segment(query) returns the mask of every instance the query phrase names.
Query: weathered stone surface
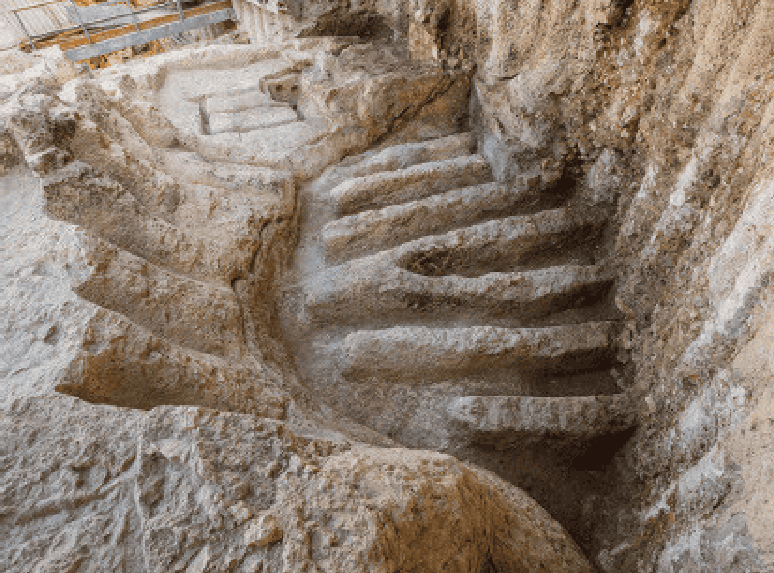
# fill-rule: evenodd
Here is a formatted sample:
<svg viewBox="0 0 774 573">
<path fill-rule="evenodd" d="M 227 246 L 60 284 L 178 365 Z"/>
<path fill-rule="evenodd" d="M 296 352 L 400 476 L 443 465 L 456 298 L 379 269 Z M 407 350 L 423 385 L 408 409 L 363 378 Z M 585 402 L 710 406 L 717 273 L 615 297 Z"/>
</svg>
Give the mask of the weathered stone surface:
<svg viewBox="0 0 774 573">
<path fill-rule="evenodd" d="M 70 83 L 62 106 L 55 92 L 33 91 L 5 108 L 24 159 L 44 178 L 38 181 L 25 169 L 4 180 L 3 277 L 12 284 L 4 299 L 2 394 L 0 505 L 0 569 L 11 571 L 223 571 L 384 570 L 418 566 L 427 571 L 467 571 L 487 567 L 591 571 L 590 565 L 562 528 L 526 494 L 485 472 L 442 454 L 364 447 L 350 438 L 392 446 L 394 442 L 335 414 L 323 403 L 310 403 L 276 334 L 275 283 L 287 262 L 298 210 L 294 178 L 311 176 L 368 140 L 321 119 L 298 123 L 303 131 L 252 132 L 247 150 L 234 149 L 233 128 L 206 154 L 207 138 L 184 126 L 201 120 L 199 101 L 170 123 L 153 104 L 153 93 L 181 61 L 171 57 L 134 75 Z M 472 141 L 466 136 L 420 149 L 408 148 L 402 160 L 454 156 Z M 183 93 L 185 98 L 210 93 L 214 86 L 205 82 Z M 238 71 L 213 76 L 241 87 Z M 235 159 L 255 161 L 260 166 L 232 163 Z M 308 61 L 293 56 L 291 67 Z"/>
<path fill-rule="evenodd" d="M 347 215 L 362 210 L 396 204 L 425 197 L 453 189 L 488 182 L 491 178 L 491 173 L 488 163 L 480 156 L 468 155 L 456 158 L 434 162 L 426 162 L 401 170 L 377 173 L 373 175 L 348 180 L 331 190 L 330 194 L 340 215 Z"/>
<path fill-rule="evenodd" d="M 630 429 L 635 423 L 635 416 L 628 398 L 619 396 L 547 397 L 504 396 L 475 396 L 455 399 L 449 408 L 450 416 L 456 421 L 466 426 L 479 437 L 516 438 L 533 435 L 569 435 L 575 438 L 588 438 Z"/>
<path fill-rule="evenodd" d="M 205 101 L 205 110 L 208 114 L 221 113 L 230 113 L 256 107 L 282 107 L 282 103 L 274 101 L 269 95 L 257 89 L 243 93 L 234 95 L 209 96 Z"/>
<path fill-rule="evenodd" d="M 468 225 L 489 215 L 506 212 L 535 198 L 534 190 L 527 187 L 518 190 L 496 183 L 489 183 L 450 191 L 432 196 L 426 199 L 359 213 L 330 222 L 322 229 L 322 238 L 326 248 L 332 254 L 355 254 L 393 246 L 426 235 L 433 235 L 457 227 Z"/>
<path fill-rule="evenodd" d="M 453 329 L 432 329 L 421 327 L 401 327 L 377 331 L 361 331 L 347 336 L 337 351 L 341 353 L 344 375 L 354 377 L 372 375 L 394 376 L 399 375 L 411 377 L 420 381 L 424 378 L 432 379 L 449 372 L 459 372 L 516 365 L 522 368 L 560 370 L 564 368 L 577 368 L 585 363 L 604 361 L 612 342 L 612 323 L 588 323 L 581 325 L 550 327 L 539 329 L 508 329 L 492 327 L 473 327 Z"/>
<path fill-rule="evenodd" d="M 577 548 L 549 515 L 525 494 L 488 473 L 439 454 L 398 449 L 350 449 L 350 444 L 300 438 L 278 421 L 197 408 L 161 407 L 147 413 L 92 405 L 65 396 L 19 400 L 0 412 L 0 451 L 6 463 L 2 478 L 4 535 L 0 540 L 0 561 L 7 572 L 26 571 L 32 562 L 38 571 L 113 570 L 157 572 L 174 568 L 192 571 L 300 571 L 311 566 L 330 571 L 385 570 L 415 564 L 427 571 L 471 571 L 491 559 L 499 568 L 549 569 L 577 573 L 592 570 Z"/>
<path fill-rule="evenodd" d="M 768 456 L 771 235 L 772 15 L 767 2 L 552 1 L 544 3 L 443 1 L 323 3 L 305 1 L 262 20 L 251 7 L 251 39 L 285 39 L 289 35 L 351 33 L 380 39 L 375 45 L 353 39 L 310 38 L 260 49 L 249 45 L 199 46 L 117 66 L 58 91 L 76 72 L 57 54 L 1 55 L 0 97 L 7 127 L 2 164 L 12 168 L 17 156 L 50 182 L 85 163 L 92 171 L 60 185 L 49 207 L 116 246 L 96 251 L 87 232 L 24 208 L 16 195 L 3 225 L 2 406 L 15 417 L 8 440 L 27 440 L 2 458 L 20 487 L 2 488 L 2 527 L 12 522 L 11 549 L 0 549 L 11 570 L 244 571 L 448 569 L 484 573 L 521 569 L 586 570 L 570 558 L 521 558 L 523 548 L 567 547 L 562 533 L 500 537 L 491 503 L 509 487 L 443 455 L 373 448 L 310 461 L 294 451 L 274 482 L 291 512 L 227 503 L 246 488 L 238 477 L 200 477 L 252 471 L 217 458 L 235 443 L 247 451 L 260 441 L 231 413 L 214 413 L 197 427 L 215 464 L 182 461 L 190 425 L 168 422 L 185 408 L 162 408 L 148 414 L 79 403 L 56 394 L 55 387 L 98 401 L 143 408 L 176 401 L 280 418 L 320 434 L 355 434 L 370 442 L 443 450 L 491 469 L 524 488 L 565 525 L 600 569 L 613 572 L 766 571 L 772 566 Z M 577 331 L 604 320 L 616 322 L 605 359 L 549 378 L 518 368 L 463 373 L 453 367 L 438 380 L 343 378 L 329 350 L 366 333 L 514 331 L 525 328 Z M 354 178 L 377 178 L 434 161 L 465 161 L 474 152 L 484 159 L 497 196 L 460 191 L 461 185 L 404 198 L 397 183 L 395 208 L 365 213 L 367 201 L 340 220 L 328 192 Z M 46 432 L 61 436 L 85 419 L 103 441 L 111 435 L 149 454 L 123 472 L 143 471 L 120 493 L 66 496 L 100 481 L 101 470 L 48 471 L 81 442 L 48 445 Z M 206 135 L 208 114 L 245 112 L 246 89 L 298 106 L 303 121 L 253 132 Z M 231 341 L 234 306 L 193 341 L 199 319 L 180 305 L 196 291 L 214 302 L 230 288 L 238 301 L 250 360 L 235 358 Z M 20 169 L 10 179 L 42 208 L 40 190 Z M 276 281 L 287 265 L 297 231 L 301 242 L 280 302 Z M 93 297 L 125 314 L 78 299 L 69 285 L 94 285 Z M 125 278 L 137 281 L 126 300 L 106 291 Z M 520 206 L 517 190 L 527 185 L 541 200 Z M 103 516 L 131 507 L 122 529 Z M 44 415 L 18 400 L 43 395 Z M 345 261 L 327 260 L 321 231 L 327 224 L 329 251 Z M 101 272 L 84 263 L 89 252 L 107 265 Z M 517 212 L 486 213 L 487 200 Z M 309 185 L 327 166 L 362 151 Z M 420 458 L 443 472 L 414 471 Z M 154 290 L 143 296 L 144 276 L 153 277 Z M 406 355 L 396 367 L 409 369 L 417 355 Z M 259 169 L 291 174 L 264 179 Z M 209 110 L 215 100 L 238 109 Z M 240 244 L 253 228 L 260 240 Z M 530 523 L 523 512 L 508 523 Z"/>
<path fill-rule="evenodd" d="M 563 265 L 539 270 L 510 273 L 492 273 L 473 278 L 453 275 L 428 277 L 408 272 L 395 265 L 371 258 L 368 258 L 331 268 L 310 278 L 304 285 L 303 313 L 306 319 L 321 322 L 334 320 L 343 322 L 360 321 L 403 310 L 417 313 L 446 314 L 461 309 L 476 309 L 482 313 L 501 317 L 516 313 L 523 317 L 540 316 L 566 308 L 571 300 L 590 297 L 609 288 L 612 278 L 609 273 L 596 266 Z"/>
<path fill-rule="evenodd" d="M 228 112 L 210 113 L 208 118 L 209 132 L 215 134 L 226 132 L 246 132 L 297 121 L 298 117 L 295 111 L 289 107 L 272 107 L 264 109 L 259 108 L 234 112 Z"/>
</svg>

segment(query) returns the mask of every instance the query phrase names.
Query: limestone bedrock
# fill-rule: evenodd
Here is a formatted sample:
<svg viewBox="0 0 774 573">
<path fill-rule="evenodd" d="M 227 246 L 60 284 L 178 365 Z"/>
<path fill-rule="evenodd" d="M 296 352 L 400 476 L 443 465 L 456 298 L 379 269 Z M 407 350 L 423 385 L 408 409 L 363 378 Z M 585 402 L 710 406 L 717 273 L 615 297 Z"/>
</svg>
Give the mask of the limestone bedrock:
<svg viewBox="0 0 774 573">
<path fill-rule="evenodd" d="M 10 49 L 0 57 L 0 169 L 2 173 L 2 461 L 0 567 L 13 571 L 471 571 L 743 572 L 774 568 L 770 479 L 772 270 L 774 69 L 772 2 L 618 0 L 302 2 L 288 7 L 236 4 L 241 35 L 253 42 L 191 46 L 84 75 L 55 49 L 29 54 Z"/>
<path fill-rule="evenodd" d="M 388 72 L 377 71 L 360 85 L 365 115 L 289 115 L 281 128 L 226 118 L 213 129 L 215 116 L 292 109 L 268 97 L 271 74 L 303 71 L 318 50 L 330 50 L 331 42 L 322 38 L 267 51 L 234 45 L 186 49 L 146 61 L 131 61 L 96 75 L 59 79 L 42 68 L 2 103 L 4 134 L 0 244 L 3 276 L 0 405 L 0 568 L 4 571 L 248 572 L 265 571 L 479 571 L 491 566 L 501 570 L 594 571 L 580 549 L 561 526 L 526 493 L 489 472 L 441 453 L 406 449 L 369 427 L 340 416 L 299 379 L 294 358 L 280 339 L 278 282 L 290 262 L 298 231 L 297 183 L 421 114 L 424 109 L 381 108 L 386 94 L 368 90 Z M 445 97 L 451 79 L 433 67 L 417 70 L 405 61 L 419 85 L 427 81 L 429 100 Z M 186 73 L 229 70 L 201 93 L 180 88 Z M 159 94 L 180 99 L 179 112 L 194 114 L 191 121 L 166 113 Z M 253 73 L 263 97 L 237 99 Z M 443 134 L 446 127 L 429 116 L 420 128 Z M 391 81 L 400 76 L 401 59 L 392 55 Z"/>
</svg>

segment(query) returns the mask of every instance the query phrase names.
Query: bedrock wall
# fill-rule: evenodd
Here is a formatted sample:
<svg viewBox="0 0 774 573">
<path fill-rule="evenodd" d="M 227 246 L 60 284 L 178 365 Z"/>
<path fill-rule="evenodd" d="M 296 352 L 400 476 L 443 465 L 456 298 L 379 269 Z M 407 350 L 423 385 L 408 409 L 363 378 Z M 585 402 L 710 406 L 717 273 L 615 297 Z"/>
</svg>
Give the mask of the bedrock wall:
<svg viewBox="0 0 774 573">
<path fill-rule="evenodd" d="M 771 163 L 774 78 L 772 71 L 774 1 L 581 1 L 551 0 L 480 2 L 475 6 L 477 75 L 470 105 L 482 148 L 502 180 L 513 178 L 526 166 L 565 170 L 565 177 L 592 200 L 617 204 L 617 228 L 608 238 L 619 275 L 615 305 L 628 317 L 626 340 L 632 390 L 638 401 L 640 427 L 610 465 L 619 489 L 605 499 L 586 499 L 599 565 L 609 571 L 749 571 L 772 566 L 769 455 L 772 428 L 771 299 L 774 199 Z"/>
</svg>

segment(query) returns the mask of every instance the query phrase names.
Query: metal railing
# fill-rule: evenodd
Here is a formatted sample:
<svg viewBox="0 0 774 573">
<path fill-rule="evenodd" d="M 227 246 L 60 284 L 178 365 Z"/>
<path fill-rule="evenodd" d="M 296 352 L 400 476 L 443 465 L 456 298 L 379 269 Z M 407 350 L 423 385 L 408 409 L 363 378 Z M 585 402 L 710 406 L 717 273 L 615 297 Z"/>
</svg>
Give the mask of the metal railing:
<svg viewBox="0 0 774 573">
<path fill-rule="evenodd" d="M 133 7 L 130 0 L 110 0 L 95 5 L 106 4 L 110 6 L 126 5 L 130 12 L 97 20 L 86 22 L 81 18 L 79 8 L 73 0 L 69 0 L 77 25 L 48 31 L 42 34 L 32 34 L 19 15 L 20 12 L 52 5 L 64 5 L 63 0 L 50 0 L 36 4 L 8 10 L 15 18 L 31 45 L 33 49 L 37 49 L 36 39 L 40 42 L 65 33 L 79 30 L 82 31 L 88 43 L 93 44 L 92 39 L 89 33 L 89 26 L 95 27 L 95 25 L 123 19 L 128 15 L 131 17 L 136 30 L 140 31 L 139 15 L 170 6 L 176 6 L 181 23 L 185 18 L 184 11 L 180 0 L 167 0 L 139 9 Z"/>
</svg>

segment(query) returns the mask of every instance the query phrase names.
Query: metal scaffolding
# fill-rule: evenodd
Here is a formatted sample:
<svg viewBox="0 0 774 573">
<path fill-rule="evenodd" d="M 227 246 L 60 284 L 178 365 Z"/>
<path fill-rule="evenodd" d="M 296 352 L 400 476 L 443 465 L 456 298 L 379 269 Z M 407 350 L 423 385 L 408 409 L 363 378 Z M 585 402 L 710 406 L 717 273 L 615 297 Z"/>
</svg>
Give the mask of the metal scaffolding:
<svg viewBox="0 0 774 573">
<path fill-rule="evenodd" d="M 180 0 L 164 0 L 139 8 L 134 7 L 130 0 L 111 0 L 83 8 L 75 4 L 74 0 L 51 0 L 19 6 L 20 0 L 15 1 L 16 6 L 3 8 L 24 34 L 31 48 L 36 49 L 55 44 L 60 45 L 70 60 L 83 60 L 113 52 L 124 48 L 142 44 L 227 20 L 233 20 L 234 16 L 230 1 L 210 2 L 185 11 Z M 112 9 L 103 12 L 107 17 L 85 18 L 82 10 L 92 10 L 97 7 Z M 152 17 L 153 12 L 161 12 L 162 16 Z"/>
</svg>

